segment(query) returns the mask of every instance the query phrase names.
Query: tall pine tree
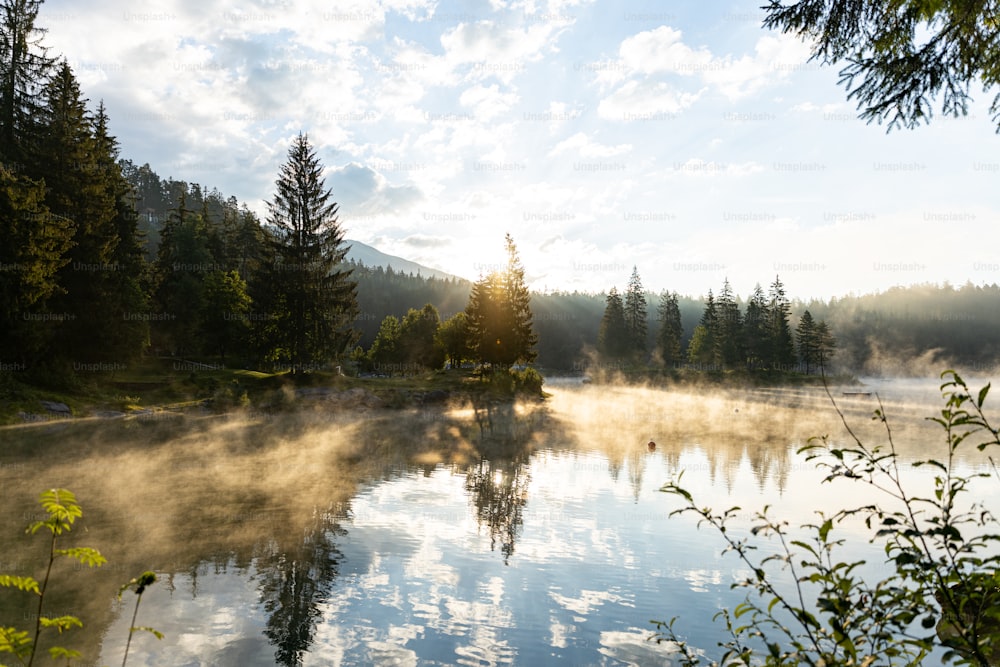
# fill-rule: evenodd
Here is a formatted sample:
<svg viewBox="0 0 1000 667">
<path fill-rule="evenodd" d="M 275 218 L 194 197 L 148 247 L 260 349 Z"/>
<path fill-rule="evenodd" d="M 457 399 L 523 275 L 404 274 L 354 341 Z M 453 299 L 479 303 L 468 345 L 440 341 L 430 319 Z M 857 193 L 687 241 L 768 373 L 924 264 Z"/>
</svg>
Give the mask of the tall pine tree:
<svg viewBox="0 0 1000 667">
<path fill-rule="evenodd" d="M 0 157 L 12 171 L 20 171 L 27 155 L 35 149 L 35 143 L 42 134 L 37 122 L 42 114 L 42 89 L 49 76 L 53 62 L 40 42 L 45 32 L 34 25 L 43 0 L 0 0 Z"/>
<path fill-rule="evenodd" d="M 598 350 L 605 359 L 620 360 L 628 356 L 631 349 L 630 333 L 626 322 L 624 305 L 616 287 L 612 287 L 607 296 L 604 314 L 602 318 L 598 335 Z"/>
<path fill-rule="evenodd" d="M 633 270 L 629 280 L 624 300 L 624 314 L 629 340 L 629 353 L 637 360 L 644 361 L 647 349 L 647 340 L 648 320 L 646 298 L 636 266 L 633 266 Z"/>
<path fill-rule="evenodd" d="M 743 330 L 746 359 L 746 365 L 749 370 L 755 370 L 762 367 L 770 357 L 770 337 L 769 333 L 770 319 L 768 301 L 761 285 L 757 283 L 747 304 Z"/>
<path fill-rule="evenodd" d="M 742 320 L 737 301 L 728 279 L 725 279 L 722 290 L 717 300 L 717 329 L 715 337 L 715 363 L 722 368 L 731 368 L 742 363 L 743 359 Z"/>
<path fill-rule="evenodd" d="M 505 240 L 507 263 L 504 271 L 495 271 L 483 276 L 474 284 L 466 310 L 470 347 L 480 363 L 488 365 L 494 370 L 504 370 L 516 363 L 531 363 L 538 353 L 533 349 L 538 340 L 532 325 L 532 314 L 530 306 L 530 293 L 525 283 L 524 272 L 512 237 L 507 233 Z"/>
<path fill-rule="evenodd" d="M 769 334 L 769 346 L 768 365 L 771 369 L 787 370 L 795 366 L 795 356 L 792 336 L 789 325 L 790 305 L 785 295 L 784 287 L 777 275 L 775 280 L 770 287 L 768 296 Z"/>
<path fill-rule="evenodd" d="M 673 368 L 682 362 L 682 346 L 683 328 L 679 308 L 677 293 L 664 291 L 661 295 L 658 310 L 658 317 L 660 321 L 660 326 L 657 336 L 657 350 L 665 367 Z"/>
<path fill-rule="evenodd" d="M 713 293 L 710 288 L 707 295 L 704 311 L 698 325 L 692 333 L 692 337 L 689 343 L 687 352 L 689 361 L 704 369 L 717 368 L 715 361 L 716 340 L 719 328 L 717 306 Z"/>
<path fill-rule="evenodd" d="M 70 262 L 62 268 L 59 279 L 64 293 L 52 303 L 62 318 L 53 358 L 87 367 L 95 362 L 121 361 L 102 338 L 111 319 L 121 314 L 114 312 L 115 301 L 109 276 L 115 269 L 113 261 L 119 238 L 115 223 L 116 205 L 115 186 L 108 181 L 108 155 L 100 156 L 92 122 L 72 69 L 64 60 L 46 87 L 40 123 L 44 133 L 37 152 L 30 157 L 32 176 L 43 179 L 46 185 L 46 204 L 52 213 L 70 222 L 73 229 L 73 244 L 68 253 Z"/>
<path fill-rule="evenodd" d="M 269 268 L 277 291 L 278 313 L 276 311 L 279 355 L 288 362 L 293 373 L 322 365 L 350 352 L 358 336 L 352 325 L 358 311 L 356 284 L 351 278 L 351 269 L 344 267 L 348 247 L 344 242 L 344 233 L 337 218 L 338 205 L 331 201 L 332 192 L 325 187 L 320 163 L 306 136 L 300 133 L 293 141 L 276 183 L 276 192 L 269 204 L 269 224 L 276 230 L 275 261 Z"/>
</svg>

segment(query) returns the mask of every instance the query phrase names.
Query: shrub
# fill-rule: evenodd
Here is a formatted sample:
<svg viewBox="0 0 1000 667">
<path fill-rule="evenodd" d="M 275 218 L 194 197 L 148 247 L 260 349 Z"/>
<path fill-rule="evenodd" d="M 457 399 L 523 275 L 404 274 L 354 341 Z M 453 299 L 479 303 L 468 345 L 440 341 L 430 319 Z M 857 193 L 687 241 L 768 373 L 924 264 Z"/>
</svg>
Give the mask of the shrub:
<svg viewBox="0 0 1000 667">
<path fill-rule="evenodd" d="M 998 664 L 1000 657 L 1000 557 L 995 546 L 1000 539 L 997 518 L 981 503 L 975 502 L 974 482 L 985 479 L 995 481 L 988 472 L 961 474 L 956 465 L 956 451 L 974 437 L 980 451 L 1000 445 L 997 431 L 982 412 L 990 384 L 973 394 L 957 373 L 946 370 L 941 387 L 945 404 L 939 415 L 929 418 L 945 430 L 944 457 L 914 462 L 935 470 L 933 497 L 913 496 L 905 487 L 891 427 L 880 403 L 873 417 L 884 425 L 886 444 L 870 447 L 861 442 L 837 407 L 849 437 L 847 447 L 833 447 L 826 437 L 814 438 L 800 450 L 828 473 L 824 481 L 842 480 L 869 485 L 885 495 L 896 509 L 887 509 L 878 504 L 846 508 L 829 517 L 820 514 L 817 524 L 804 526 L 812 537 L 792 540 L 786 523 L 771 518 L 766 507 L 758 514 L 750 535 L 778 540 L 778 553 L 756 560 L 753 543 L 726 530 L 738 507 L 718 513 L 698 506 L 678 478 L 661 489 L 682 499 L 685 505 L 672 513 L 693 513 L 720 533 L 730 550 L 750 568 L 751 576 L 732 585 L 751 589 L 744 604 L 719 613 L 731 639 L 719 645 L 725 650 L 720 664 L 819 665 L 917 664 L 934 650 L 944 650 L 944 661 L 985 666 Z M 855 516 L 861 516 L 872 533 L 870 541 L 881 544 L 894 571 L 883 580 L 868 584 L 856 571 L 863 561 L 843 562 L 835 556 L 844 540 L 831 538 L 838 523 Z M 684 665 L 696 665 L 702 661 L 673 630 L 673 621 L 652 621 L 659 631 L 652 638 L 676 642 Z M 775 566 L 790 571 L 795 580 L 792 590 L 780 590 L 773 574 Z"/>
</svg>

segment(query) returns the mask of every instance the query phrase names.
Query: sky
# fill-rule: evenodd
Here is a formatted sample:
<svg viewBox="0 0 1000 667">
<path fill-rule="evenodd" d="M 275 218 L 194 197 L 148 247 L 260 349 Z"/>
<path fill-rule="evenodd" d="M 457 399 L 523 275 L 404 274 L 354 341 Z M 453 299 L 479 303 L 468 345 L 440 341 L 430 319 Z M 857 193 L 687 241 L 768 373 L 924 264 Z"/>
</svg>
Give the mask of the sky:
<svg viewBox="0 0 1000 667">
<path fill-rule="evenodd" d="M 202 184 L 245 202 L 262 216 L 293 137 L 304 131 L 317 151 L 348 237 L 399 256 L 473 280 L 504 262 L 504 233 L 513 235 L 531 288 L 542 291 L 625 289 L 634 265 L 646 289 L 695 296 L 719 291 L 726 278 L 741 298 L 779 277 L 792 298 L 827 298 L 917 283 L 1000 283 L 1000 140 L 987 112 L 991 95 L 981 93 L 964 119 L 941 117 L 915 130 L 893 130 L 859 120 L 833 67 L 809 61 L 809 45 L 763 27 L 759 0 L 463 0 L 158 0 L 132 4 L 116 0 L 46 0 L 37 18 L 51 52 L 69 60 L 93 109 L 103 99 L 124 158 L 149 165 L 161 176 Z"/>
</svg>

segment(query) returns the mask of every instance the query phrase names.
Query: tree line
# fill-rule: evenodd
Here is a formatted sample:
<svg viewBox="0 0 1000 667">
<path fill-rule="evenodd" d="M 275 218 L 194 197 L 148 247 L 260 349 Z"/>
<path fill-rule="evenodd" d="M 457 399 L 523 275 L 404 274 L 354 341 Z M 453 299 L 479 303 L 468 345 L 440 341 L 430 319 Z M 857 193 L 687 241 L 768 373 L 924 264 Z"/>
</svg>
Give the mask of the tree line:
<svg viewBox="0 0 1000 667">
<path fill-rule="evenodd" d="M 212 358 L 296 373 L 325 368 L 350 354 L 360 339 L 358 289 L 336 203 L 324 182 L 321 165 L 306 134 L 297 135 L 276 180 L 264 222 L 232 198 L 178 181 L 163 181 L 149 168 L 121 159 L 103 102 L 91 113 L 68 61 L 49 57 L 35 23 L 42 0 L 0 4 L 0 299 L 2 371 L 27 371 L 29 379 L 65 384 L 81 372 L 122 370 L 146 351 L 176 357 Z M 459 364 L 468 357 L 496 370 L 535 359 L 530 300 L 513 240 L 507 236 L 507 270 L 489 274 L 473 285 L 463 317 L 442 329 L 440 350 Z M 394 324 L 406 336 L 393 335 L 393 319 L 383 322 L 366 359 L 396 361 L 400 354 L 428 368 L 443 364 L 414 341 L 437 336 L 436 309 L 430 306 Z M 372 282 L 394 276 L 377 271 L 367 273 Z M 465 335 L 460 346 L 454 342 L 457 331 Z"/>
<path fill-rule="evenodd" d="M 779 277 L 775 278 L 766 294 L 758 283 L 741 313 L 740 304 L 727 278 L 717 298 L 709 289 L 700 319 L 686 342 L 677 292 L 662 291 L 656 311 L 659 323 L 651 353 L 647 341 L 647 299 L 637 268 L 634 267 L 623 299 L 613 286 L 608 294 L 596 346 L 603 363 L 629 364 L 635 366 L 652 365 L 669 369 L 688 368 L 703 370 L 744 369 L 750 371 L 779 370 L 784 371 L 801 369 L 808 373 L 825 365 L 837 344 L 825 320 L 815 321 L 808 309 L 803 313 L 793 335 L 790 325 L 791 306 Z"/>
</svg>

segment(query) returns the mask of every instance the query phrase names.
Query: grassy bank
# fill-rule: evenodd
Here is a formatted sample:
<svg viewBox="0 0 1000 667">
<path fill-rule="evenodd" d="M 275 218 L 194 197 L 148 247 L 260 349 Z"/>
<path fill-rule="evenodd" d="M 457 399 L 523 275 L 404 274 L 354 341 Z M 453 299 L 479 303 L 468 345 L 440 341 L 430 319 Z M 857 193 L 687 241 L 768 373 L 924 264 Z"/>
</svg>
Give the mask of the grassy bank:
<svg viewBox="0 0 1000 667">
<path fill-rule="evenodd" d="M 333 372 L 316 371 L 294 376 L 287 372 L 270 373 L 227 367 L 221 364 L 166 358 L 146 358 L 126 369 L 108 373 L 82 373 L 57 386 L 41 386 L 22 382 L 12 374 L 0 375 L 0 425 L 73 417 L 116 417 L 145 414 L 151 411 L 199 409 L 220 412 L 247 407 L 271 411 L 288 409 L 299 403 L 326 399 L 346 407 L 350 404 L 392 408 L 465 398 L 502 399 L 515 395 L 542 398 L 540 383 L 523 382 L 512 376 L 482 379 L 469 369 L 430 372 L 396 377 L 352 377 Z"/>
</svg>

